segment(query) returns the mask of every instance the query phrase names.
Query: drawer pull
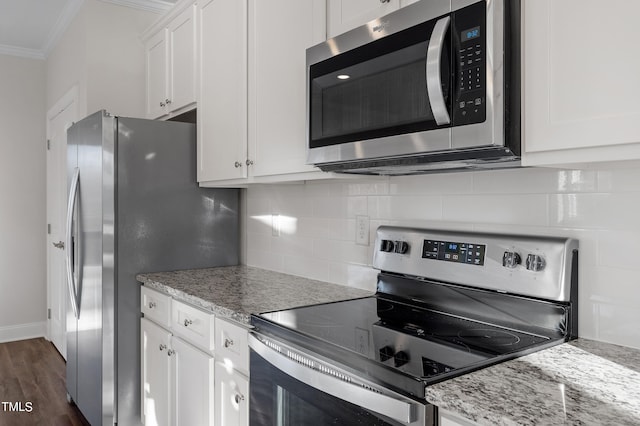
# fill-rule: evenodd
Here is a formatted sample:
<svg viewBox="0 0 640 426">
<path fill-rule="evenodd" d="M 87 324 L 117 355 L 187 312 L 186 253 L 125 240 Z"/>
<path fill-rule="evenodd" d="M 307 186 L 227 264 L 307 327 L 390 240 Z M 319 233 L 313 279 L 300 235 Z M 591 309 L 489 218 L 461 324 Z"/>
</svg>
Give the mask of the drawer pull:
<svg viewBox="0 0 640 426">
<path fill-rule="evenodd" d="M 162 351 L 168 347 L 164 344 L 160 344 L 159 346 L 159 350 Z"/>
<path fill-rule="evenodd" d="M 234 397 L 235 403 L 238 404 L 245 399 L 243 395 L 236 393 Z"/>
<path fill-rule="evenodd" d="M 225 338 L 224 343 L 224 347 L 227 348 L 232 347 L 234 343 L 233 340 L 229 339 L 230 338 Z"/>
<path fill-rule="evenodd" d="M 187 327 L 192 324 L 193 324 L 193 321 L 189 319 L 185 319 L 184 322 L 184 326 Z"/>
<path fill-rule="evenodd" d="M 151 300 L 148 304 L 148 307 L 151 309 L 155 308 L 157 306 L 156 302 L 152 301 Z"/>
<path fill-rule="evenodd" d="M 168 350 L 167 354 L 170 358 L 174 353 L 175 355 L 175 351 L 171 349 L 169 350 Z"/>
</svg>

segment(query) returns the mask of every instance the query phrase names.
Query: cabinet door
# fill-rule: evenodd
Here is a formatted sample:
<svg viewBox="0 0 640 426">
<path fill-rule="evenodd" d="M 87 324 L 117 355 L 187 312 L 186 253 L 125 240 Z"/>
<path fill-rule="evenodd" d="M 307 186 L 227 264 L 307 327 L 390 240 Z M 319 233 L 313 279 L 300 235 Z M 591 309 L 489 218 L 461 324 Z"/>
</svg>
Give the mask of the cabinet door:
<svg viewBox="0 0 640 426">
<path fill-rule="evenodd" d="M 606 150 L 590 150 L 590 155 L 580 159 L 586 161 L 625 159 L 624 145 L 640 142 L 640 109 L 637 102 L 640 97 L 640 57 L 637 45 L 637 18 L 640 14 L 640 1 L 614 0 L 604 3 L 599 0 L 537 0 L 523 2 L 524 23 L 523 38 L 523 77 L 524 101 L 523 128 L 525 159 L 529 153 L 549 153 L 562 161 L 572 159 L 551 153 L 567 149 L 604 147 L 611 148 Z"/>
<path fill-rule="evenodd" d="M 249 8 L 249 158 L 253 163 L 248 171 L 254 176 L 258 176 L 315 171 L 314 167 L 305 165 L 306 159 L 306 66 L 305 49 L 325 40 L 326 26 L 326 0 L 301 0 L 293 2 L 288 0 L 250 0 Z"/>
<path fill-rule="evenodd" d="M 196 98 L 196 45 L 195 6 L 191 6 L 174 19 L 169 26 L 168 31 L 170 52 L 169 69 L 169 88 L 167 101 L 169 110 L 173 111 L 195 102 Z"/>
<path fill-rule="evenodd" d="M 148 118 L 156 118 L 166 114 L 166 102 L 168 86 L 167 61 L 168 56 L 167 31 L 168 30 L 164 29 L 148 40 L 146 47 L 146 79 L 147 83 L 146 104 L 146 113 Z"/>
<path fill-rule="evenodd" d="M 141 370 L 142 413 L 143 423 L 147 426 L 169 426 L 171 413 L 170 407 L 171 373 L 171 359 L 168 354 L 171 333 L 146 319 L 141 318 Z"/>
<path fill-rule="evenodd" d="M 399 0 L 389 0 L 385 2 L 378 0 L 328 0 L 328 37 L 330 38 L 362 25 L 372 20 L 383 16 L 396 10 L 400 7 Z"/>
<path fill-rule="evenodd" d="M 212 356 L 201 351 L 178 338 L 174 337 L 172 341 L 172 347 L 175 366 L 175 394 L 174 398 L 175 408 L 175 425 L 196 425 L 213 426 L 214 388 L 214 361 Z"/>
<path fill-rule="evenodd" d="M 215 426 L 248 426 L 249 415 L 249 383 L 247 378 L 236 372 L 230 367 L 216 361 L 215 366 Z"/>
<path fill-rule="evenodd" d="M 200 86 L 198 102 L 198 182 L 240 178 L 247 177 L 247 0 L 211 0 L 202 2 L 199 8 L 199 41 L 200 59 L 199 76 Z"/>
</svg>

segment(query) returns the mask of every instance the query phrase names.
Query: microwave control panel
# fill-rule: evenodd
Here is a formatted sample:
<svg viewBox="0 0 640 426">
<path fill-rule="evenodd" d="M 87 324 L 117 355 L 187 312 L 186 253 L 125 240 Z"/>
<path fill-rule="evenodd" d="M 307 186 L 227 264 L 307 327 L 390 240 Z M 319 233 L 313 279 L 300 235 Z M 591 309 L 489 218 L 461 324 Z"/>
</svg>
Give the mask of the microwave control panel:
<svg viewBox="0 0 640 426">
<path fill-rule="evenodd" d="M 453 87 L 453 125 L 471 124 L 484 122 L 486 118 L 486 9 L 485 2 L 480 2 L 452 13 L 452 34 L 453 50 L 452 55 L 455 85 Z"/>
</svg>

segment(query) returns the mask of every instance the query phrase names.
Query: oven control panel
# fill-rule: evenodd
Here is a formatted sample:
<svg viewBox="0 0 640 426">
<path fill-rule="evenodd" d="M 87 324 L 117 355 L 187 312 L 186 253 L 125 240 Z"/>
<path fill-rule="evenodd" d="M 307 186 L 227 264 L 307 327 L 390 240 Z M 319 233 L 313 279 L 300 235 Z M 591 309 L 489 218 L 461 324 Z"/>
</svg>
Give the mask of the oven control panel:
<svg viewBox="0 0 640 426">
<path fill-rule="evenodd" d="M 474 265 L 484 265 L 486 245 L 466 242 L 457 242 L 433 240 L 424 240 L 423 245 L 422 258 L 453 262 L 464 263 Z"/>
<path fill-rule="evenodd" d="M 578 241 L 570 238 L 530 235 L 504 234 L 387 226 L 380 226 L 377 231 L 372 266 L 384 272 L 422 278 L 426 281 L 434 281 L 469 286 L 506 293 L 560 301 L 569 301 L 574 268 L 577 260 Z"/>
</svg>

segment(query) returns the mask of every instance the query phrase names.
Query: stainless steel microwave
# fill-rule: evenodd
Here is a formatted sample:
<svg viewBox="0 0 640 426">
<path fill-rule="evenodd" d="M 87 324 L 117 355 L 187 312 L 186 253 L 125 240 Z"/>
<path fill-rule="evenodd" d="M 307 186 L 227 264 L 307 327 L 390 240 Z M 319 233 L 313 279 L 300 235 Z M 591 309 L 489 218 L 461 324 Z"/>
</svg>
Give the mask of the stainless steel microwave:
<svg viewBox="0 0 640 426">
<path fill-rule="evenodd" d="M 446 170 L 475 169 L 519 166 L 520 156 L 520 0 L 422 0 L 307 49 L 307 134 L 308 162 L 325 171 L 370 174 L 410 174 Z"/>
</svg>

